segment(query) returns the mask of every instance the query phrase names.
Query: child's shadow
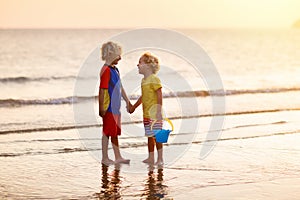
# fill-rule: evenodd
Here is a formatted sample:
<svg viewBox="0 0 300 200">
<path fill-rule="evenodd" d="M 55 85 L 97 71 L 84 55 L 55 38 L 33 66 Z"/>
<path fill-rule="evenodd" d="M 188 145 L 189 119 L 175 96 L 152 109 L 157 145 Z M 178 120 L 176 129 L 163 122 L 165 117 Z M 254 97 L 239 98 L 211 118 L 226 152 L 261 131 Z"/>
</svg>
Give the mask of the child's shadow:
<svg viewBox="0 0 300 200">
<path fill-rule="evenodd" d="M 149 199 L 154 200 L 164 198 L 168 193 L 168 186 L 163 184 L 163 169 L 164 168 L 160 167 L 157 169 L 157 173 L 153 172 L 155 171 L 155 167 L 150 165 L 148 169 L 148 176 L 146 180 L 145 181 L 145 189 L 143 190 L 142 197 L 146 197 L 146 199 Z"/>
<path fill-rule="evenodd" d="M 121 199 L 120 189 L 121 181 L 121 177 L 119 176 L 120 172 L 120 165 L 118 165 L 116 164 L 114 169 L 109 175 L 108 170 L 109 167 L 103 164 L 102 165 L 102 180 L 101 178 L 102 184 L 100 193 L 97 195 L 99 199 Z"/>
</svg>

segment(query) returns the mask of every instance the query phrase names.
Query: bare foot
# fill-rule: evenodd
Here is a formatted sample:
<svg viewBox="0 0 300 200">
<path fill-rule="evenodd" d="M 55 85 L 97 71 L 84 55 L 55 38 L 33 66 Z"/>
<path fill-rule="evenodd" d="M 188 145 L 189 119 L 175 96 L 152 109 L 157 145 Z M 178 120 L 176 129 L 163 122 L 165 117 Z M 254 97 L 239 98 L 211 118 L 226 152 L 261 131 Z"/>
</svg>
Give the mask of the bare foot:
<svg viewBox="0 0 300 200">
<path fill-rule="evenodd" d="M 158 166 L 163 166 L 164 164 L 163 160 L 156 160 L 158 161 L 154 164 Z"/>
<path fill-rule="evenodd" d="M 107 166 L 111 165 L 115 163 L 114 161 L 108 158 L 109 159 L 102 159 L 101 163 Z"/>
<path fill-rule="evenodd" d="M 120 159 L 116 159 L 115 162 L 116 163 L 125 164 L 129 164 L 130 163 L 130 159 L 118 158 Z"/>
<path fill-rule="evenodd" d="M 148 158 L 144 160 L 143 159 L 143 163 L 150 164 L 154 164 L 154 159 L 152 158 Z"/>
</svg>

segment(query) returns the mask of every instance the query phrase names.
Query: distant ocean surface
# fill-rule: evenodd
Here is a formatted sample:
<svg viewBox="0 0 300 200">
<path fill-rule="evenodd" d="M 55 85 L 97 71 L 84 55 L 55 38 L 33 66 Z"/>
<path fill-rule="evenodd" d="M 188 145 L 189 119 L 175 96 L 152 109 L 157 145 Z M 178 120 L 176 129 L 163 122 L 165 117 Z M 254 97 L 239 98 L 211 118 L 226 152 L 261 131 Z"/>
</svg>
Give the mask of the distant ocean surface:
<svg viewBox="0 0 300 200">
<path fill-rule="evenodd" d="M 78 73 L 82 64 L 92 50 L 114 35 L 127 30 L 104 29 L 102 30 L 0 30 L 0 84 L 0 110 L 2 114 L 0 118 L 0 134 L 4 133 L 40 130 L 57 129 L 74 126 L 72 107 L 73 103 L 82 103 L 97 100 L 97 90 L 92 94 L 81 96 L 74 95 L 74 85 L 76 80 L 88 81 L 98 79 L 98 73 L 90 77 L 79 77 Z M 205 50 L 212 60 L 219 73 L 224 85 L 224 91 L 209 91 L 201 81 L 201 77 L 197 76 L 183 61 L 169 54 L 157 52 L 156 54 L 161 58 L 161 65 L 176 66 L 176 71 L 194 82 L 189 89 L 173 86 L 173 91 L 163 91 L 166 103 L 173 98 L 181 98 L 195 96 L 200 100 L 206 101 L 208 95 L 226 95 L 228 100 L 227 107 L 227 112 L 252 112 L 257 110 L 257 104 L 261 105 L 258 111 L 271 110 L 299 109 L 300 71 L 300 30 L 229 30 L 177 30 L 181 33 L 194 40 Z M 122 82 L 126 90 L 127 83 L 133 82 L 138 86 L 142 77 L 134 70 L 142 51 L 133 55 L 124 55 L 118 66 L 122 76 L 126 76 Z M 175 78 L 169 71 L 164 72 L 162 67 L 159 76 L 163 82 Z M 134 92 L 128 91 L 130 98 L 135 99 L 139 95 L 138 90 Z M 200 110 L 190 114 L 209 114 L 209 111 Z M 176 116 L 181 114 L 175 110 L 171 115 Z M 134 71 L 128 75 L 129 69 Z M 257 98 L 258 94 L 262 98 Z"/>
</svg>

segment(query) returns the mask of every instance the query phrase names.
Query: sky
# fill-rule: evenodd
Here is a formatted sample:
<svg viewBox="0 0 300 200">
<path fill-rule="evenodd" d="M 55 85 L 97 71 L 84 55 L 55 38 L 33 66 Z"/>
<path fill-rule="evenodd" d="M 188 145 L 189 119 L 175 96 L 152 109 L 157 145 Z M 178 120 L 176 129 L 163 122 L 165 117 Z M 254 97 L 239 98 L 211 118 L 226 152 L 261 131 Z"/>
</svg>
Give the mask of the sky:
<svg viewBox="0 0 300 200">
<path fill-rule="evenodd" d="M 294 22 L 300 18 L 300 0 L 106 0 L 108 1 L 100 0 L 0 0 L 0 28 L 135 28 L 148 27 L 171 28 L 254 28 L 286 28 L 291 27 Z"/>
</svg>

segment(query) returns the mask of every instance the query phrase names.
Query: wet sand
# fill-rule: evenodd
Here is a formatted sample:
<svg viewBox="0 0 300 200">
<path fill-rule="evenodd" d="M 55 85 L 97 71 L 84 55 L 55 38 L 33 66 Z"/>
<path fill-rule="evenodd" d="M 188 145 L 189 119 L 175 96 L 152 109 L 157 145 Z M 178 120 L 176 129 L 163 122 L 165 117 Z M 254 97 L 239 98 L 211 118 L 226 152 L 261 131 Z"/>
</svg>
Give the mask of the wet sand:
<svg viewBox="0 0 300 200">
<path fill-rule="evenodd" d="M 300 199 L 300 148 L 299 144 L 300 138 L 300 131 L 296 128 L 299 121 L 299 111 L 287 112 L 273 113 L 271 118 L 266 114 L 228 116 L 221 138 L 216 142 L 204 143 L 205 133 L 205 123 L 199 127 L 199 132 L 182 156 L 172 163 L 168 163 L 163 167 L 149 166 L 141 162 L 141 158 L 147 150 L 143 142 L 145 138 L 137 139 L 129 144 L 128 140 L 133 141 L 122 136 L 120 140 L 123 153 L 131 152 L 131 165 L 102 166 L 95 157 L 101 149 L 101 140 L 92 140 L 95 144 L 99 144 L 99 148 L 88 152 L 82 145 L 81 139 L 75 130 L 53 131 L 30 133 L 0 135 L 1 142 L 0 173 L 1 180 L 0 185 L 0 199 L 119 199 L 188 199 Z M 200 159 L 200 151 L 206 145 L 216 145 L 212 152 L 204 159 Z M 169 144 L 174 147 L 185 144 L 172 144 L 172 136 Z M 165 154 L 166 162 L 169 155 Z"/>
</svg>

